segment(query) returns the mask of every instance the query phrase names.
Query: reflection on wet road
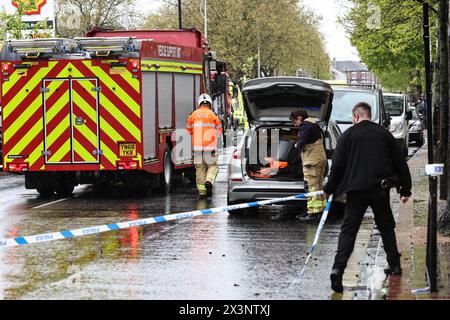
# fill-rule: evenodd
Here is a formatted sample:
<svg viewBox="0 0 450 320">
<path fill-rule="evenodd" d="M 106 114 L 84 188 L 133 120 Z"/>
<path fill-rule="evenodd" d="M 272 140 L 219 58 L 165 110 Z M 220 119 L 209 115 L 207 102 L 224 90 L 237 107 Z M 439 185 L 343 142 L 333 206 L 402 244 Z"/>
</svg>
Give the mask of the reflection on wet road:
<svg viewBox="0 0 450 320">
<path fill-rule="evenodd" d="M 328 276 L 333 261 L 339 230 L 339 221 L 331 222 L 325 227 L 316 252 L 306 271 L 302 281 L 290 290 L 289 286 L 301 269 L 317 226 L 293 221 L 274 223 L 270 221 L 270 216 L 281 210 L 298 210 L 294 207 L 277 206 L 263 209 L 258 217 L 234 218 L 225 213 L 186 220 L 104 233 L 95 235 L 0 250 L 0 299 L 329 299 L 331 295 Z M 172 195 L 153 195 L 148 198 L 111 196 L 98 196 L 89 185 L 76 188 L 74 196 L 60 201 L 39 199 L 37 192 L 24 189 L 22 176 L 0 176 L 0 239 L 118 222 L 226 205 L 226 164 L 222 161 L 213 199 L 209 201 L 197 200 L 195 190 L 186 180 Z"/>
</svg>

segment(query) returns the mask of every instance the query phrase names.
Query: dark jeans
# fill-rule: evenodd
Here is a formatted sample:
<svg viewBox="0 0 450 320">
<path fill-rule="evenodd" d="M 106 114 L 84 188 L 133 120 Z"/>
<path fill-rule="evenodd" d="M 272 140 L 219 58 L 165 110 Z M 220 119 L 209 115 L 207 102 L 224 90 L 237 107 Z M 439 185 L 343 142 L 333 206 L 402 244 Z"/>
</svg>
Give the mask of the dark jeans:
<svg viewBox="0 0 450 320">
<path fill-rule="evenodd" d="M 333 269 L 337 269 L 343 272 L 353 251 L 358 231 L 367 208 L 370 206 L 373 211 L 377 227 L 380 232 L 383 242 L 385 251 L 387 255 L 387 260 L 390 267 L 396 266 L 400 266 L 400 255 L 398 252 L 395 231 L 395 222 L 390 205 L 390 192 L 378 189 L 367 191 L 356 191 L 348 193 L 344 217 L 338 244 L 338 248 Z"/>
</svg>

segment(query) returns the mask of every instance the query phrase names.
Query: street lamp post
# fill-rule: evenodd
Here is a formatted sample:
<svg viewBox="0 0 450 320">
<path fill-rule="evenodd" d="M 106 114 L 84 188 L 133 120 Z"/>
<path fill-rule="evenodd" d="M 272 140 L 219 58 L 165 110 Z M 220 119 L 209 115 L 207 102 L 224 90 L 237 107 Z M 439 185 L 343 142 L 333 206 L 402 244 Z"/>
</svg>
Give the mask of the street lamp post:
<svg viewBox="0 0 450 320">
<path fill-rule="evenodd" d="M 426 262 L 428 279 L 430 287 L 430 292 L 437 292 L 437 176 L 429 176 L 429 202 L 427 241 L 427 245 Z M 427 124 L 428 156 L 429 165 L 434 163 L 433 148 L 433 138 L 432 85 L 432 74 L 431 65 L 430 42 L 429 17 L 429 7 L 428 3 L 423 3 L 423 20 L 425 65 L 426 89 L 426 102 Z"/>
<path fill-rule="evenodd" d="M 178 14 L 179 28 L 181 31 L 182 27 L 182 5 L 181 0 L 178 0 Z"/>
<path fill-rule="evenodd" d="M 208 34 L 207 17 L 207 0 L 204 0 L 204 24 L 205 34 L 205 38 L 208 39 Z"/>
</svg>

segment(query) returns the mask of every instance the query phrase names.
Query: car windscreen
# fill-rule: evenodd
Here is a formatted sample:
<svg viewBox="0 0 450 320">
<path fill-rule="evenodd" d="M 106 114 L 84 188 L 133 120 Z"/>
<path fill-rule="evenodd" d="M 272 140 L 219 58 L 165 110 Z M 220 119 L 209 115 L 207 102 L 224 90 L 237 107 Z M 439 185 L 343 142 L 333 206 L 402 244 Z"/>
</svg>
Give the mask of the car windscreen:
<svg viewBox="0 0 450 320">
<path fill-rule="evenodd" d="M 388 113 L 392 116 L 400 116 L 403 114 L 404 110 L 404 98 L 401 96 L 396 96 L 384 95 L 383 98 L 386 111 Z"/>
<path fill-rule="evenodd" d="M 376 105 L 376 97 L 375 93 L 371 92 L 358 91 L 342 90 L 334 90 L 333 106 L 331 115 L 331 119 L 335 121 L 346 122 L 352 122 L 352 110 L 355 105 L 360 102 L 364 102 L 369 104 L 372 108 L 372 120 L 375 121 L 378 117 L 378 108 L 374 108 Z"/>
</svg>

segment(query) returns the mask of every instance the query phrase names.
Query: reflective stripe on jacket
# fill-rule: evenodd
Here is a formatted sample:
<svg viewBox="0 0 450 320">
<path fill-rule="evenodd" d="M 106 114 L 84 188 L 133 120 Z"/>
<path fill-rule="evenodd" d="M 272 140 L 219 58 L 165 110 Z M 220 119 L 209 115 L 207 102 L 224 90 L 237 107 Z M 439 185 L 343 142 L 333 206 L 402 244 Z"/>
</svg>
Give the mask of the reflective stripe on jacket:
<svg viewBox="0 0 450 320">
<path fill-rule="evenodd" d="M 207 106 L 203 106 L 193 112 L 189 117 L 187 121 L 187 127 L 186 129 L 189 134 L 192 135 L 192 141 L 193 147 L 195 151 L 208 150 L 215 150 L 217 147 L 217 136 L 222 134 L 222 125 L 220 120 L 214 112 Z"/>
</svg>

